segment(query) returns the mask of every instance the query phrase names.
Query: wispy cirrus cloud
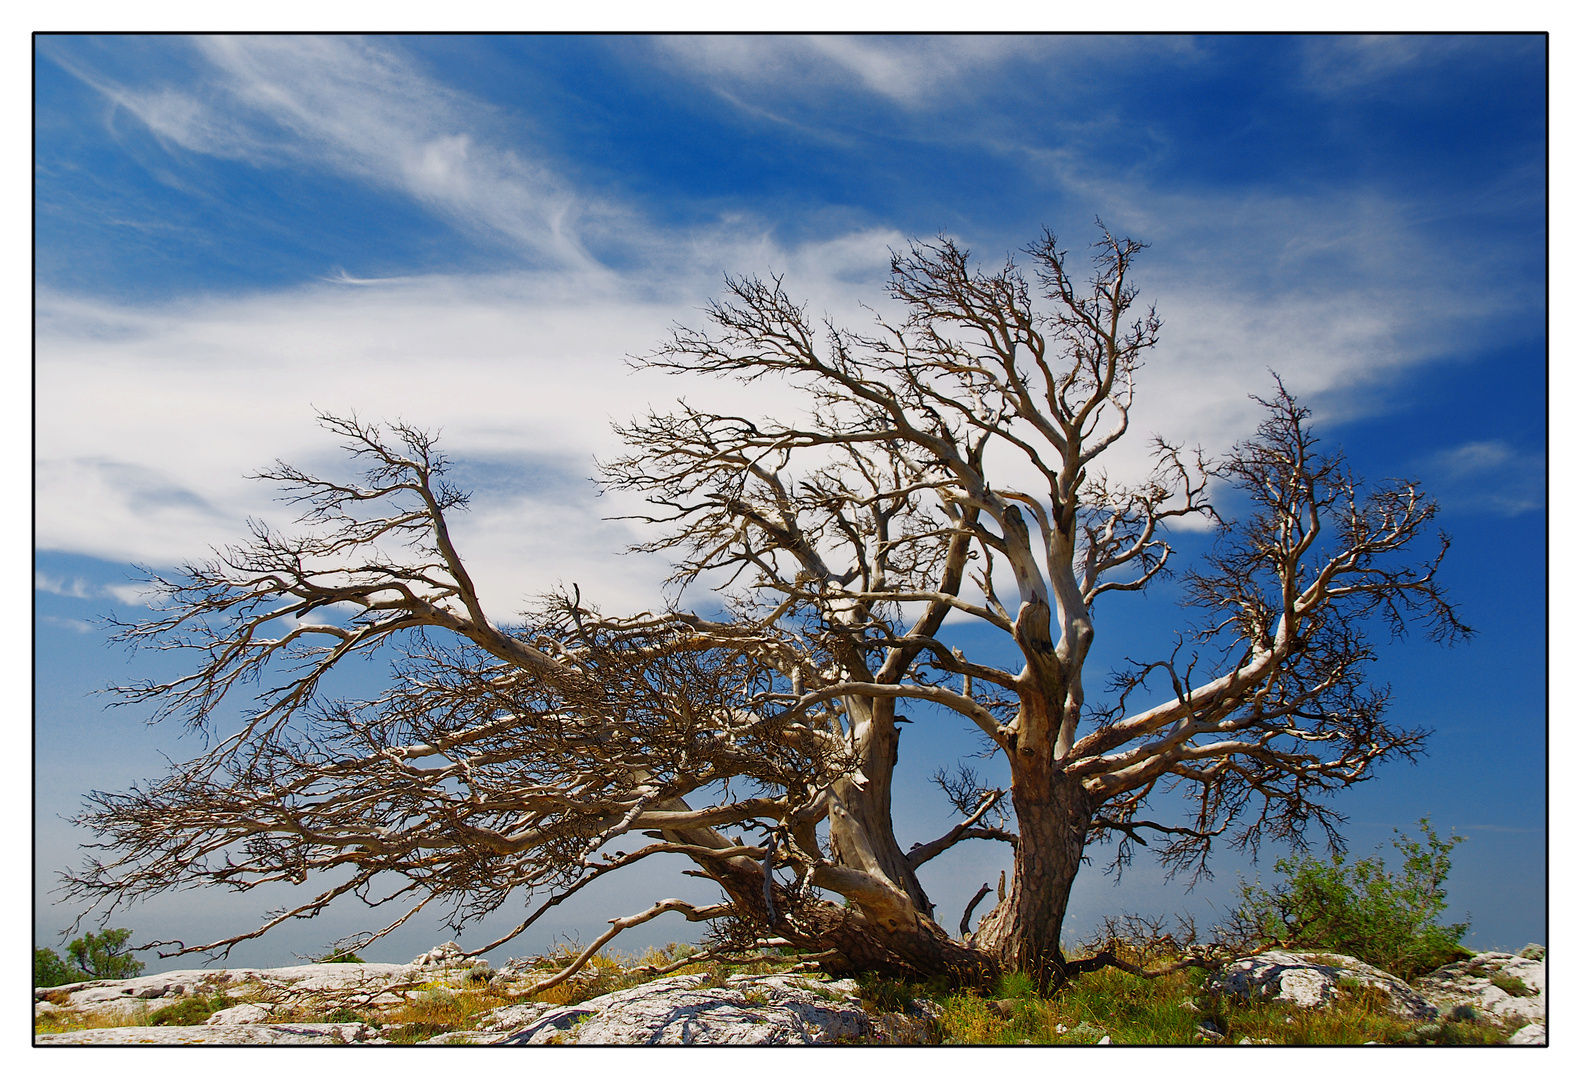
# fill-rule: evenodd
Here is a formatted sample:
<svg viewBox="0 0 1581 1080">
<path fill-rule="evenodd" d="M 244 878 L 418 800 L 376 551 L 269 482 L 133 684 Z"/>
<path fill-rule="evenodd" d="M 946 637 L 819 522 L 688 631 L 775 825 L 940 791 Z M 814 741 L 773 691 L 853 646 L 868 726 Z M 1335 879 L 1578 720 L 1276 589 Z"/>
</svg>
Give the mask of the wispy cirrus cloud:
<svg viewBox="0 0 1581 1080">
<path fill-rule="evenodd" d="M 197 63 L 198 80 L 186 77 L 162 85 L 155 76 L 135 84 L 94 68 L 87 60 L 58 48 L 50 49 L 52 58 L 143 124 L 160 140 L 192 153 L 233 160 L 256 166 L 309 166 L 407 196 L 461 228 L 519 248 L 549 264 L 586 270 L 598 268 L 579 235 L 586 216 L 610 211 L 571 189 L 550 166 L 519 146 L 505 146 L 489 136 L 497 120 L 489 106 L 434 80 L 415 60 L 392 45 L 345 36 L 289 36 L 196 37 L 186 42 Z"/>
<path fill-rule="evenodd" d="M 40 621 L 47 625 L 69 630 L 81 634 L 91 633 L 99 628 L 95 624 L 86 620 L 50 615 L 40 616 Z"/>
<path fill-rule="evenodd" d="M 1478 48 L 1486 44 L 1485 38 L 1472 34 L 1343 34 L 1309 36 L 1301 39 L 1302 53 L 1299 75 L 1309 89 L 1324 95 L 1345 94 L 1393 80 L 1420 82 L 1425 71 L 1449 64 L 1463 65 L 1479 63 Z M 1537 51 L 1543 47 L 1539 39 L 1533 34 L 1527 46 Z"/>
<path fill-rule="evenodd" d="M 505 596 L 609 571 L 608 559 L 633 539 L 586 482 L 593 456 L 613 450 L 608 425 L 683 394 L 747 415 L 783 411 L 788 400 L 711 382 L 686 384 L 627 373 L 622 358 L 652 350 L 672 320 L 696 322 L 721 273 L 784 273 L 789 292 L 847 326 L 866 327 L 863 300 L 882 306 L 887 253 L 906 237 L 885 222 L 856 220 L 791 246 L 746 202 L 711 225 L 669 231 L 566 181 L 507 131 L 498 111 L 437 81 L 413 57 L 382 41 L 285 37 L 195 40 L 197 80 L 118 79 L 69 58 L 80 76 L 174 147 L 253 166 L 315 167 L 364 186 L 402 192 L 466 230 L 500 236 L 538 255 L 540 272 L 363 277 L 344 272 L 299 288 L 135 306 L 42 291 L 39 304 L 39 545 L 164 564 L 238 537 L 246 516 L 283 517 L 268 490 L 241 478 L 277 456 L 328 469 L 341 463 L 312 421 L 315 407 L 441 428 L 455 455 L 544 469 L 554 491 L 507 496 L 496 515 L 473 514 L 470 525 Z M 965 134 L 999 161 L 1041 176 L 1066 202 L 1156 245 L 1141 265 L 1141 285 L 1167 321 L 1163 346 L 1149 363 L 1130 438 L 1105 463 L 1117 480 L 1146 472 L 1148 433 L 1220 450 L 1252 431 L 1259 413 L 1246 394 L 1267 388 L 1274 367 L 1327 418 L 1378 409 L 1377 383 L 1494 332 L 1486 314 L 1539 303 L 1499 292 L 1496 258 L 1468 268 L 1443 234 L 1416 225 L 1444 208 L 1367 190 L 1275 192 L 1162 185 L 1145 170 L 1118 172 L 1081 140 L 1004 139 L 1002 127 Z M 949 91 L 1003 77 L 1008 64 L 1076 49 L 1191 53 L 1191 42 L 991 38 L 708 38 L 660 39 L 657 50 L 698 76 L 772 96 L 783 85 L 826 97 L 843 86 L 903 107 L 937 138 L 955 138 Z M 606 270 L 588 256 L 582 234 L 618 223 L 638 269 Z M 660 574 L 649 566 L 619 584 L 620 602 L 648 603 Z M 1091 228 L 1069 236 L 1077 259 Z M 973 244 L 992 263 L 1003 250 Z"/>
<path fill-rule="evenodd" d="M 654 39 L 658 55 L 690 77 L 722 93 L 744 107 L 769 107 L 788 98 L 826 101 L 856 92 L 915 112 L 958 109 L 985 87 L 1003 87 L 1006 67 L 1028 61 L 1059 64 L 1063 82 L 1081 85 L 1113 58 L 1145 55 L 1155 60 L 1190 60 L 1199 50 L 1191 38 L 1176 36 L 1142 37 L 1127 35 L 948 34 L 916 35 L 822 34 L 766 37 L 745 35 L 666 36 Z M 979 124 L 955 134 L 970 137 Z"/>
<path fill-rule="evenodd" d="M 148 606 L 154 598 L 154 594 L 146 584 L 122 583 L 99 585 L 79 576 L 66 579 L 35 570 L 34 581 L 36 591 L 73 599 L 89 599 L 112 598 L 126 604 Z M 77 623 L 81 620 L 66 620 L 54 619 L 58 623 Z"/>
<path fill-rule="evenodd" d="M 99 595 L 99 590 L 84 578 L 76 577 L 69 580 L 53 576 L 36 570 L 34 576 L 34 590 L 75 599 L 86 599 Z"/>
<path fill-rule="evenodd" d="M 1441 501 L 1451 505 L 1483 507 L 1506 517 L 1541 509 L 1547 504 L 1543 492 L 1547 462 L 1542 454 L 1521 451 L 1502 440 L 1475 440 L 1434 453 L 1419 464 L 1434 484 L 1434 490 L 1441 493 Z"/>
<path fill-rule="evenodd" d="M 860 89 L 909 108 L 921 108 L 974 74 L 993 70 L 1010 58 L 1041 54 L 1055 47 L 1051 39 L 1016 35 L 885 37 L 862 35 L 816 35 L 777 37 L 711 36 L 661 37 L 655 40 L 660 52 L 704 81 L 724 81 L 737 86 L 777 87 L 794 86 L 822 95 L 844 88 Z"/>
</svg>

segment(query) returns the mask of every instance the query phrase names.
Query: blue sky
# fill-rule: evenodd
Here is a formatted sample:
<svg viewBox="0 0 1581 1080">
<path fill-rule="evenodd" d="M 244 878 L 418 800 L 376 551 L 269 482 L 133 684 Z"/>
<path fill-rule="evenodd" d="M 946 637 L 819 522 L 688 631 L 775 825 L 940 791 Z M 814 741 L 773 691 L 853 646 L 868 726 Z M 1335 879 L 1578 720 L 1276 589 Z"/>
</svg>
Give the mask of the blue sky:
<svg viewBox="0 0 1581 1080">
<path fill-rule="evenodd" d="M 1385 644 L 1376 677 L 1394 687 L 1397 719 L 1437 729 L 1429 755 L 1339 797 L 1353 851 L 1365 853 L 1422 815 L 1466 835 L 1450 883 L 1451 915 L 1471 914 L 1474 945 L 1510 947 L 1545 938 L 1546 55 L 1541 37 L 1082 37 L 450 37 L 366 38 L 36 38 L 36 506 L 35 929 L 48 942 L 76 913 L 48 903 L 54 872 L 77 861 L 80 836 L 62 822 L 88 788 L 120 789 L 197 748 L 89 692 L 149 668 L 105 647 L 95 618 L 139 609 L 132 562 L 167 567 L 240 535 L 249 514 L 285 525 L 289 513 L 246 474 L 277 458 L 334 470 L 336 447 L 311 421 L 315 406 L 437 427 L 476 497 L 459 538 L 501 616 L 557 581 L 578 581 L 612 610 L 653 605 L 665 569 L 656 559 L 615 554 L 637 538 L 587 482 L 594 456 L 614 449 L 607 424 L 682 394 L 697 403 L 764 412 L 783 406 L 769 393 L 628 374 L 621 358 L 653 348 L 672 321 L 695 321 L 724 273 L 785 273 L 788 290 L 848 324 L 881 309 L 888 248 L 945 231 L 994 262 L 1050 226 L 1076 250 L 1093 237 L 1092 218 L 1149 243 L 1139 283 L 1164 319 L 1163 341 L 1144 371 L 1133 441 L 1109 465 L 1119 475 L 1142 467 L 1148 431 L 1221 450 L 1250 431 L 1274 368 L 1363 475 L 1419 477 L 1440 500 L 1454 545 L 1443 574 L 1478 638 L 1447 652 L 1418 639 Z M 1101 854 L 1079 883 L 1070 928 L 1080 934 L 1105 910 L 1212 912 L 1254 868 L 1230 856 L 1190 895 L 1139 860 L 1117 886 L 1103 876 Z M 924 777 L 975 740 L 944 718 L 916 725 L 903 748 L 902 844 L 939 832 L 946 807 Z M 268 902 L 200 893 L 157 901 L 117 919 L 151 935 L 190 937 L 247 929 Z M 1164 641 L 1178 618 L 1168 586 L 1100 612 L 1100 656 L 1112 664 Z M 593 936 L 607 919 L 695 886 L 667 871 L 615 887 L 552 931 Z M 947 913 L 998 872 L 1002 853 L 958 848 L 926 883 Z M 282 928 L 234 961 L 279 963 L 363 925 L 350 908 L 329 924 Z M 377 948 L 406 960 L 442 934 L 429 925 Z M 657 940 L 686 932 L 659 921 Z"/>
</svg>

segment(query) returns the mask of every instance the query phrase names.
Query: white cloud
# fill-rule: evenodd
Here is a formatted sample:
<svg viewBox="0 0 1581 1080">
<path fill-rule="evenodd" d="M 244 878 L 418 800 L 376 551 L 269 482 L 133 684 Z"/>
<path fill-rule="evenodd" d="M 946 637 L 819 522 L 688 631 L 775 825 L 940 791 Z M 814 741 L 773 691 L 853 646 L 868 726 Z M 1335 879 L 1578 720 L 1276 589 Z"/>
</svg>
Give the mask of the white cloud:
<svg viewBox="0 0 1581 1080">
<path fill-rule="evenodd" d="M 1308 88 L 1323 95 L 1349 93 L 1394 79 L 1394 87 L 1413 93 L 1411 83 L 1425 72 L 1447 63 L 1465 64 L 1485 62 L 1488 41 L 1483 35 L 1449 34 L 1342 34 L 1334 35 L 1309 35 L 1299 39 L 1302 53 L 1300 73 Z M 1528 38 L 1528 47 L 1542 48 L 1535 36 Z M 1511 38 L 1505 42 L 1513 49 L 1521 46 Z"/>
<path fill-rule="evenodd" d="M 612 611 L 657 604 L 663 560 L 619 554 L 641 536 L 627 523 L 601 520 L 633 508 L 619 496 L 596 497 L 592 461 L 619 448 L 608 425 L 685 395 L 692 403 L 747 415 L 783 414 L 802 403 L 778 384 L 682 380 L 627 369 L 623 358 L 656 347 L 673 319 L 695 322 L 711 287 L 697 274 L 656 298 L 646 282 L 571 296 L 556 275 L 413 279 L 353 286 L 324 283 L 292 290 L 135 309 L 42 293 L 38 321 L 37 545 L 164 566 L 241 538 L 248 515 L 285 526 L 293 515 L 269 487 L 243 478 L 278 458 L 342 476 L 347 467 L 331 438 L 313 424 L 314 408 L 410 422 L 440 432 L 448 454 L 479 477 L 474 509 L 457 522 L 458 537 L 498 618 L 509 618 L 533 595 L 573 581 Z M 1104 465 L 1119 480 L 1145 471 L 1151 432 L 1220 450 L 1252 430 L 1258 411 L 1245 395 L 1268 387 L 1267 365 L 1277 366 L 1300 393 L 1332 393 L 1427 356 L 1400 346 L 1400 311 L 1355 295 L 1262 298 L 1177 278 L 1160 294 L 1167 342 L 1145 370 L 1133 432 Z M 866 324 L 857 299 L 881 300 L 884 248 L 899 236 L 869 232 L 787 252 L 754 235 L 733 246 L 722 233 L 708 255 L 742 271 L 785 270 L 790 291 L 848 325 Z"/>
<path fill-rule="evenodd" d="M 95 588 L 83 578 L 77 577 L 69 581 L 35 570 L 34 578 L 35 590 L 77 599 L 85 599 L 97 595 Z"/>
<path fill-rule="evenodd" d="M 783 413 L 789 399 L 778 386 L 676 380 L 627 371 L 622 358 L 656 347 L 672 320 L 695 323 L 721 272 L 785 272 L 788 291 L 845 325 L 868 326 L 860 300 L 882 308 L 887 251 L 905 238 L 884 226 L 848 229 L 787 249 L 766 222 L 745 213 L 677 236 L 566 186 L 546 168 L 501 145 L 489 108 L 437 84 L 395 49 L 350 38 L 205 39 L 194 46 L 209 64 L 205 88 L 126 87 L 83 73 L 167 140 L 196 152 L 262 163 L 304 163 L 405 192 L 465 226 L 514 238 L 556 265 L 535 273 L 368 280 L 346 274 L 299 288 L 132 308 L 43 291 L 38 301 L 38 546 L 165 565 L 239 538 L 249 514 L 282 524 L 292 515 L 245 475 L 278 457 L 324 471 L 342 468 L 339 454 L 311 419 L 315 408 L 440 428 L 452 457 L 536 474 L 536 489 L 485 492 L 458 527 L 500 616 L 556 582 L 580 582 L 613 609 L 655 603 L 662 565 L 615 555 L 637 537 L 626 524 L 599 520 L 622 509 L 618 499 L 593 497 L 592 457 L 616 449 L 608 424 L 681 396 L 742 414 Z M 1267 390 L 1272 367 L 1330 418 L 1374 409 L 1361 388 L 1466 345 L 1478 316 L 1515 303 L 1422 239 L 1411 223 L 1421 209 L 1370 195 L 1198 195 L 1099 170 L 1075 151 L 1003 144 L 995 152 L 1030 161 L 1074 200 L 1157 245 L 1141 264 L 1141 284 L 1167 321 L 1162 345 L 1145 370 L 1131 435 L 1104 464 L 1118 480 L 1146 471 L 1150 433 L 1219 450 L 1253 430 L 1258 411 L 1245 395 Z M 1066 46 L 1022 39 L 687 39 L 664 44 L 690 63 L 740 79 L 812 78 L 831 65 L 873 92 L 913 104 L 1022 50 Z M 619 275 L 585 257 L 578 231 L 619 222 L 637 270 Z"/>
<path fill-rule="evenodd" d="M 493 237 L 557 266 L 593 271 L 598 266 L 583 246 L 579 231 L 583 215 L 609 212 L 572 192 L 550 167 L 486 137 L 495 120 L 489 107 L 432 80 L 414 60 L 387 44 L 341 36 L 252 36 L 191 38 L 192 49 L 204 61 L 201 85 L 188 80 L 179 86 L 128 86 L 55 48 L 53 58 L 137 118 L 160 139 L 195 153 L 243 161 L 256 166 L 310 166 L 404 194 L 465 229 Z"/>
<path fill-rule="evenodd" d="M 1443 474 L 1455 479 L 1472 477 L 1501 467 L 1512 461 L 1518 455 L 1506 442 L 1496 441 L 1473 441 L 1452 449 L 1439 452 L 1430 460 L 1430 465 Z"/>
<path fill-rule="evenodd" d="M 995 35 L 976 34 L 856 35 L 822 34 L 797 36 L 747 36 L 713 35 L 661 37 L 654 40 L 659 55 L 745 109 L 774 114 L 787 97 L 826 100 L 857 90 L 915 111 L 959 103 L 959 96 L 1003 75 L 1006 63 L 1029 58 L 1055 63 L 1072 56 L 1080 57 L 1082 72 L 1070 71 L 1066 78 L 1086 78 L 1094 59 L 1141 52 L 1154 56 L 1191 56 L 1196 49 L 1189 38 L 1138 38 L 1125 36 Z"/>
<path fill-rule="evenodd" d="M 77 633 L 88 633 L 98 629 L 93 623 L 85 620 L 49 615 L 44 615 L 39 619 L 44 624 L 70 630 Z"/>
<path fill-rule="evenodd" d="M 149 606 L 155 595 L 147 585 L 131 583 L 98 585 L 80 576 L 68 580 L 35 570 L 35 590 L 75 599 L 91 599 L 109 597 L 126 604 Z"/>
<path fill-rule="evenodd" d="M 104 593 L 124 604 L 153 607 L 161 596 L 146 584 L 125 583 L 123 584 L 110 584 L 102 587 Z"/>
<path fill-rule="evenodd" d="M 1544 507 L 1545 458 L 1540 453 L 1523 453 L 1500 439 L 1469 442 L 1433 453 L 1420 464 L 1431 483 L 1430 488 L 1445 505 L 1453 507 L 1476 507 L 1506 516 L 1512 516 Z"/>
<path fill-rule="evenodd" d="M 794 37 L 688 36 L 657 39 L 661 49 L 703 76 L 755 84 L 792 83 L 829 90 L 831 82 L 855 85 L 909 107 L 920 106 L 975 70 L 996 66 L 1007 58 L 1046 50 L 1049 40 L 1017 36 L 927 36 L 888 38 L 859 35 L 811 35 Z"/>
</svg>

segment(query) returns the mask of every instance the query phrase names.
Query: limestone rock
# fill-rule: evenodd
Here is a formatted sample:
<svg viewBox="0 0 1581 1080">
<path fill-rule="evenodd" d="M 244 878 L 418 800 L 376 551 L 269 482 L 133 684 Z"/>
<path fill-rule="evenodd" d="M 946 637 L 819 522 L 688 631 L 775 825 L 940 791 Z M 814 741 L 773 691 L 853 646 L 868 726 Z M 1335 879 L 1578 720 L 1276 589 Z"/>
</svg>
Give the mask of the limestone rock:
<svg viewBox="0 0 1581 1080">
<path fill-rule="evenodd" d="M 502 1045 L 801 1045 L 864 1041 L 873 1029 L 852 981 L 820 982 L 793 975 L 733 975 L 724 986 L 706 986 L 706 976 L 694 974 L 667 977 L 570 1006 L 554 1007 L 532 1016 L 526 1005 L 507 1006 L 486 1017 L 484 1026 L 495 1030 L 507 1010 L 522 1010 L 516 1015 L 531 1016 L 525 1024 L 499 1034 L 474 1034 L 474 1042 Z"/>
<path fill-rule="evenodd" d="M 126 1025 L 137 1034 L 131 1041 L 170 1041 L 157 1032 L 174 1029 L 130 1026 L 147 1024 L 147 1016 L 158 1008 L 198 995 L 208 999 L 223 995 L 238 1003 L 213 1015 L 202 1027 L 227 1030 L 234 1025 L 257 1026 L 281 1010 L 320 1015 L 338 1007 L 365 1008 L 380 1002 L 387 1005 L 403 1002 L 402 993 L 435 976 L 422 970 L 399 964 L 311 964 L 269 969 L 185 970 L 123 980 L 99 980 L 45 989 L 39 1006 L 48 1006 L 57 1021 L 84 1017 L 98 1025 L 85 1032 L 65 1032 L 50 1036 L 52 1042 L 112 1042 L 120 1037 L 92 1033 L 112 1029 L 109 1025 Z M 215 1042 L 215 1038 L 191 1036 L 184 1041 Z"/>
<path fill-rule="evenodd" d="M 457 964 L 465 962 L 464 952 L 455 942 L 451 941 L 435 947 L 426 953 L 414 958 L 409 966 L 416 967 L 433 967 Z"/>
<path fill-rule="evenodd" d="M 414 975 L 409 965 L 385 964 L 312 964 L 270 969 L 239 968 L 224 970 L 186 970 L 124 980 L 105 980 L 73 984 L 48 989 L 47 999 L 69 1008 L 90 1011 L 104 1006 L 129 1005 L 148 999 L 180 995 L 226 993 L 233 997 L 252 995 L 278 996 L 347 995 L 413 981 Z"/>
<path fill-rule="evenodd" d="M 1102 1040 L 1109 1038 L 1106 1032 L 1101 1028 L 1084 1020 L 1068 1031 L 1073 1037 L 1083 1043 L 1089 1043 L 1095 1045 L 1102 1044 Z"/>
<path fill-rule="evenodd" d="M 1531 1021 L 1546 1023 L 1546 960 L 1501 952 L 1485 952 L 1466 960 L 1452 963 L 1416 980 L 1416 988 L 1430 1001 L 1445 1011 L 1469 1007 L 1484 1018 L 1508 1021 Z M 1527 946 L 1523 953 L 1535 950 L 1546 955 L 1541 946 Z"/>
<path fill-rule="evenodd" d="M 557 1007 L 553 1005 L 539 1002 L 525 1002 L 497 1008 L 485 1014 L 476 1027 L 477 1031 L 489 1033 L 517 1032 Z"/>
<path fill-rule="evenodd" d="M 104 1028 L 35 1036 L 37 1045 L 259 1045 L 376 1045 L 385 1043 L 366 1025 L 359 1023 L 305 1023 L 301 1024 L 242 1024 L 220 1025 Z"/>
<path fill-rule="evenodd" d="M 1437 1015 L 1437 1009 L 1428 999 L 1398 978 L 1349 956 L 1327 953 L 1269 951 L 1241 959 L 1228 966 L 1209 983 L 1210 990 L 1258 1001 L 1282 1001 L 1310 1008 L 1328 1005 L 1340 996 L 1342 980 L 1381 991 L 1387 999 L 1389 1009 L 1399 1017 L 1417 1019 L 1430 1019 Z"/>
<path fill-rule="evenodd" d="M 1524 1045 L 1547 1046 L 1545 1023 L 1532 1023 L 1522 1027 L 1512 1034 L 1508 1040 L 1508 1045 Z"/>
<path fill-rule="evenodd" d="M 928 1045 L 937 1042 L 938 1023 L 944 1012 L 942 1005 L 925 998 L 916 998 L 908 1002 L 904 1012 L 885 1012 L 869 1013 L 870 1032 L 864 1042 L 870 1045 L 899 1046 Z"/>
<path fill-rule="evenodd" d="M 205 1022 L 206 1026 L 261 1023 L 267 1021 L 274 1011 L 269 1005 L 258 1003 L 244 1003 L 214 1012 Z"/>
</svg>

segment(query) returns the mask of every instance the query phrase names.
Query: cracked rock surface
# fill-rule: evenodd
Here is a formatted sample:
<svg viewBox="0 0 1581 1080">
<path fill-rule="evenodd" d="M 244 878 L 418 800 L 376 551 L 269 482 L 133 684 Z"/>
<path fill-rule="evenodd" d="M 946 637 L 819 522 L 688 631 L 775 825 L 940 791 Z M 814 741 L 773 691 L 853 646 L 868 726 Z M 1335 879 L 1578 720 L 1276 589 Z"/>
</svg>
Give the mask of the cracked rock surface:
<svg viewBox="0 0 1581 1080">
<path fill-rule="evenodd" d="M 434 993 L 486 987 L 500 1000 L 519 994 L 543 974 L 540 960 L 513 961 L 498 973 L 469 961 L 449 942 L 406 964 L 310 964 L 284 968 L 175 971 L 132 979 L 95 981 L 35 990 L 35 1015 L 101 1025 L 34 1036 L 37 1045 L 380 1045 L 400 1039 L 387 1011 Z M 902 1012 L 868 1012 L 852 979 L 828 981 L 795 973 L 756 975 L 674 975 L 565 1006 L 519 1000 L 477 1015 L 466 1030 L 451 1030 L 426 1040 L 429 1044 L 544 1045 L 914 1045 L 936 1042 L 940 1005 L 920 998 Z M 1235 961 L 1209 983 L 1219 993 L 1319 1008 L 1334 1002 L 1348 987 L 1372 987 L 1395 1015 L 1410 1019 L 1475 1019 L 1501 1024 L 1513 1045 L 1546 1045 L 1546 962 L 1543 948 L 1531 945 L 1517 954 L 1489 952 L 1441 968 L 1409 985 L 1352 957 L 1324 952 L 1266 952 Z M 150 1012 L 200 996 L 228 1006 L 189 1026 L 147 1026 Z"/>
<path fill-rule="evenodd" d="M 1527 1021 L 1509 1040 L 1513 1045 L 1546 1045 L 1546 950 L 1539 946 L 1528 946 L 1519 954 L 1486 951 L 1466 960 L 1447 965 L 1417 980 L 1416 987 L 1444 1013 L 1469 1008 L 1482 1017 L 1504 1021 Z"/>
<path fill-rule="evenodd" d="M 1382 991 L 1388 1007 L 1397 1016 L 1413 1019 L 1431 1019 L 1438 1013 L 1433 1004 L 1401 979 L 1352 957 L 1324 952 L 1287 952 L 1275 950 L 1244 958 L 1229 965 L 1209 983 L 1210 989 L 1255 1001 L 1280 1001 L 1311 1008 L 1328 1005 L 1338 998 L 1344 983 L 1352 983 Z"/>
<path fill-rule="evenodd" d="M 487 1015 L 482 1026 L 490 1030 L 473 1034 L 472 1042 L 496 1045 L 802 1045 L 863 1042 L 873 1027 L 857 996 L 854 981 L 821 982 L 793 975 L 735 975 L 722 986 L 708 986 L 705 975 L 675 975 L 563 1007 L 511 1005 Z"/>
<path fill-rule="evenodd" d="M 102 1028 L 35 1036 L 38 1045 L 304 1045 L 377 1045 L 385 1041 L 375 1036 L 367 1025 L 359 1023 L 302 1023 L 298 1024 L 227 1024 L 217 1025 Z"/>
</svg>

